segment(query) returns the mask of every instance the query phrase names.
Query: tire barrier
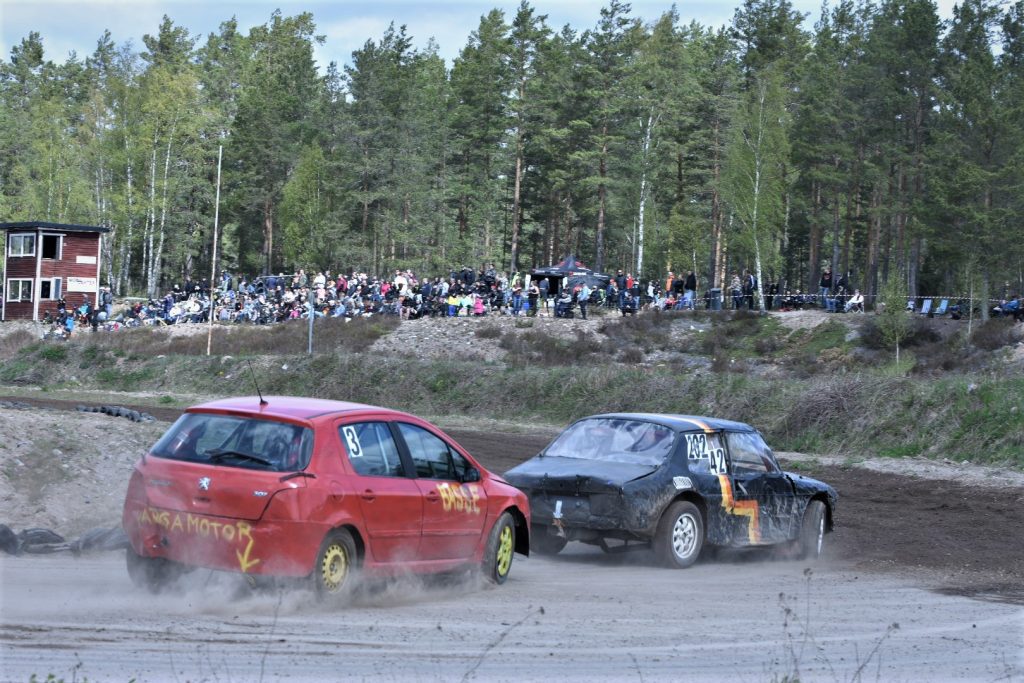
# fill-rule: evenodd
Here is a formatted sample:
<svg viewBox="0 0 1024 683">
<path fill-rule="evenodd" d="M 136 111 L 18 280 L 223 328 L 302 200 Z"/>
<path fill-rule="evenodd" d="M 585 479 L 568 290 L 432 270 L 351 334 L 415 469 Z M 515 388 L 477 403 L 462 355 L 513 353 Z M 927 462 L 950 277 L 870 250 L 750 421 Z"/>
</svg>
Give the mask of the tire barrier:
<svg viewBox="0 0 1024 683">
<path fill-rule="evenodd" d="M 40 528 L 29 528 L 16 533 L 8 525 L 0 524 L 0 551 L 11 555 L 32 554 L 48 554 L 62 552 L 68 552 L 76 556 L 86 553 L 122 550 L 129 547 L 128 539 L 122 528 L 106 528 L 98 527 L 87 531 L 77 538 L 70 541 L 50 529 Z"/>
<path fill-rule="evenodd" d="M 95 406 L 78 405 L 75 409 L 79 412 L 96 413 L 105 414 L 116 417 L 123 417 L 129 419 L 134 422 L 151 422 L 156 421 L 156 418 L 148 413 L 142 412 L 119 406 L 111 406 L 107 405 Z"/>
<path fill-rule="evenodd" d="M 30 410 L 35 408 L 37 406 L 30 405 L 30 404 L 18 401 L 0 401 L 0 408 L 20 410 Z"/>
</svg>

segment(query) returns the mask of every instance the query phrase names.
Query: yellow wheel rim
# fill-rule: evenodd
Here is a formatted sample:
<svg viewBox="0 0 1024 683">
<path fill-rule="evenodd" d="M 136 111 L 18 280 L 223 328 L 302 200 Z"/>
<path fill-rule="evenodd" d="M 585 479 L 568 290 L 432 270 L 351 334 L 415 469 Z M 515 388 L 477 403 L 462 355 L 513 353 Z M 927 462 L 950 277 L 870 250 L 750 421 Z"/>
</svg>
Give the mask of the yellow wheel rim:
<svg viewBox="0 0 1024 683">
<path fill-rule="evenodd" d="M 346 551 L 339 543 L 330 545 L 325 551 L 321 566 L 321 576 L 324 589 L 331 593 L 337 592 L 344 585 L 349 569 L 349 563 Z"/>
<path fill-rule="evenodd" d="M 504 576 L 509 572 L 513 554 L 513 533 L 510 526 L 506 526 L 500 531 L 497 553 L 497 572 L 499 576 Z"/>
</svg>

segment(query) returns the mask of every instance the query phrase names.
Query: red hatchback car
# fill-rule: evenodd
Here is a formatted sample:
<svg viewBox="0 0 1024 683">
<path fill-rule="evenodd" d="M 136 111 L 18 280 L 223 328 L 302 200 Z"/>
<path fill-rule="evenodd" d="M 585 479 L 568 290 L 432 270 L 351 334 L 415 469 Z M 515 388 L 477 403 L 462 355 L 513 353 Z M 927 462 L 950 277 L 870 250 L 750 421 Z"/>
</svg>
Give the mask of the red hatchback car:
<svg viewBox="0 0 1024 683">
<path fill-rule="evenodd" d="M 353 403 L 277 396 L 232 398 L 190 407 L 137 464 L 129 482 L 122 523 L 132 545 L 127 551 L 127 570 L 135 583 L 158 591 L 185 569 L 200 567 L 268 577 L 309 577 L 320 594 L 344 593 L 352 586 L 354 571 L 377 575 L 440 572 L 476 565 L 496 584 L 506 581 L 514 552 L 529 554 L 530 511 L 526 495 L 483 468 L 453 440 L 427 421 L 398 411 Z"/>
</svg>

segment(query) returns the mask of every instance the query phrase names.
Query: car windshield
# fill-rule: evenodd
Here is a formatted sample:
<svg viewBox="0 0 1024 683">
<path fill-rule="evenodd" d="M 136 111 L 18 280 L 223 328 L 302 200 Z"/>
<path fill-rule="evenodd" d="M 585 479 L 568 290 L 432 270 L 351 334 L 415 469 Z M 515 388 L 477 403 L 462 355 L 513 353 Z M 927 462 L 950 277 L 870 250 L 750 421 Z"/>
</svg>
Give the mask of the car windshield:
<svg viewBox="0 0 1024 683">
<path fill-rule="evenodd" d="M 641 464 L 656 466 L 661 464 L 672 450 L 675 440 L 674 431 L 668 427 L 644 421 L 618 418 L 593 418 L 579 421 L 568 428 L 545 450 L 544 455 L 571 458 Z"/>
<path fill-rule="evenodd" d="M 287 472 L 301 470 L 308 465 L 312 451 L 313 435 L 311 429 L 286 423 L 231 416 L 195 413 L 187 413 L 177 420 L 151 450 L 151 455 L 164 458 L 245 468 Z"/>
</svg>

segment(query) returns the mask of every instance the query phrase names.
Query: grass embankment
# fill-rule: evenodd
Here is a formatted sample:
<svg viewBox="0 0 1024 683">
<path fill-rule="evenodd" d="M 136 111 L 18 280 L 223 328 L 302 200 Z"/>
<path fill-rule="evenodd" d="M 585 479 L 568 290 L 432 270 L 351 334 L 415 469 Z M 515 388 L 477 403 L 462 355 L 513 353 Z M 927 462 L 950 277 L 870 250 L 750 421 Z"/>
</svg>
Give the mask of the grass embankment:
<svg viewBox="0 0 1024 683">
<path fill-rule="evenodd" d="M 390 330 L 386 321 L 327 326 L 317 334 L 320 352 L 312 358 L 280 351 L 304 347 L 305 326 L 285 325 L 271 329 L 220 329 L 213 348 L 223 353 L 247 348 L 248 354 L 205 357 L 205 336 L 171 338 L 144 330 L 98 336 L 62 345 L 7 338 L 0 346 L 0 383 L 40 386 L 47 390 L 105 390 L 217 396 L 255 393 L 246 360 L 250 358 L 264 394 L 292 394 L 379 404 L 427 415 L 457 417 L 462 425 L 495 419 L 526 425 L 562 425 L 580 416 L 607 411 L 644 411 L 707 414 L 745 421 L 759 428 L 777 449 L 842 454 L 853 457 L 918 455 L 1024 467 L 1024 379 L 977 371 L 902 376 L 874 362 L 856 361 L 847 327 L 832 321 L 812 330 L 786 331 L 775 322 L 744 318 L 713 321 L 705 331 L 688 335 L 669 334 L 662 321 L 607 323 L 596 340 L 549 339 L 536 329 L 515 330 L 533 342 L 520 345 L 511 336 L 498 340 L 509 354 L 509 363 L 422 360 L 398 352 L 363 352 L 372 341 Z M 634 350 L 649 354 L 671 347 L 703 360 L 704 368 L 695 372 L 693 361 L 635 365 Z M 768 366 L 773 372 L 752 372 Z"/>
</svg>

